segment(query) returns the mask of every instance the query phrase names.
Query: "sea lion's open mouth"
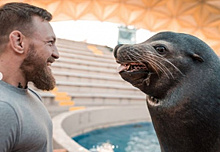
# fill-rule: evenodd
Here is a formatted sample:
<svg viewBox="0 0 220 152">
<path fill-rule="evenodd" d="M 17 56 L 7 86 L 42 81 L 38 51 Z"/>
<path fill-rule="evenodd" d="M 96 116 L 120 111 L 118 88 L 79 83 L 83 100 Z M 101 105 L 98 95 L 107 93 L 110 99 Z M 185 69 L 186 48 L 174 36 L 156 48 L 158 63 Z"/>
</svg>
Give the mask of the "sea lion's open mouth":
<svg viewBox="0 0 220 152">
<path fill-rule="evenodd" d="M 127 63 L 125 64 L 120 64 L 119 68 L 118 66 L 118 70 L 119 74 L 121 72 L 131 72 L 141 71 L 145 72 L 143 71 L 148 72 L 149 72 L 147 65 L 142 63 Z"/>
</svg>

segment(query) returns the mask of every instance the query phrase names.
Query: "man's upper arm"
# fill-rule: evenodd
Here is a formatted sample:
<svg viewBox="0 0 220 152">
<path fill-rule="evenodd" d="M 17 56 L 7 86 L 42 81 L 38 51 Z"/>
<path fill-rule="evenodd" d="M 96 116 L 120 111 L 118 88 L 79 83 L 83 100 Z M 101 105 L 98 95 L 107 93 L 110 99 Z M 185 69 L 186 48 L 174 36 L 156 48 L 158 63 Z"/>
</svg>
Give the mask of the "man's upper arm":
<svg viewBox="0 0 220 152">
<path fill-rule="evenodd" d="M 15 112 L 13 107 L 7 103 L 5 102 L 1 102 L 0 100 L 0 152 L 7 152 L 12 151 L 13 147 L 14 147 L 19 136 L 19 124 L 16 112 Z"/>
</svg>

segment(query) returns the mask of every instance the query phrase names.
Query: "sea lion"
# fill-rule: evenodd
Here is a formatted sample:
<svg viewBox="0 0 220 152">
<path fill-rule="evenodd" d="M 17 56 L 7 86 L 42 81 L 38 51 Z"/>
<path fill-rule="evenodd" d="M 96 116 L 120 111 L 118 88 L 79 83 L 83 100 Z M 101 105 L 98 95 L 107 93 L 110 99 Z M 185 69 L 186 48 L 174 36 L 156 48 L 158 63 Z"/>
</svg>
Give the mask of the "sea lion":
<svg viewBox="0 0 220 152">
<path fill-rule="evenodd" d="M 119 73 L 123 79 L 139 89 L 147 95 L 147 104 L 152 120 L 160 145 L 162 152 L 220 152 L 220 59 L 208 45 L 201 40 L 191 35 L 182 33 L 166 32 L 162 32 L 153 36 L 143 43 L 131 45 L 119 45 L 115 47 L 114 54 L 116 62 L 120 64 Z"/>
</svg>

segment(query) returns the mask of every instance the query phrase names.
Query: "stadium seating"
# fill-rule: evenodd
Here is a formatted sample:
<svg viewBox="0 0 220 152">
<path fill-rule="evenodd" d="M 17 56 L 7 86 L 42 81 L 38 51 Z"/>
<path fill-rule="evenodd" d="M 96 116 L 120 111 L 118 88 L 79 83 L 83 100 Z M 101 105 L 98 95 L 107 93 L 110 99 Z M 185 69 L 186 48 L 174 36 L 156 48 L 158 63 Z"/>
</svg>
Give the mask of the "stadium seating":
<svg viewBox="0 0 220 152">
<path fill-rule="evenodd" d="M 145 95 L 140 91 L 132 86 L 128 83 L 123 80 L 117 72 L 117 65 L 114 59 L 111 51 L 112 49 L 108 47 L 96 45 L 88 44 L 84 42 L 78 42 L 67 40 L 62 39 L 58 39 L 57 43 L 57 47 L 59 51 L 60 57 L 56 62 L 52 64 L 52 71 L 56 79 L 56 87 L 53 91 L 47 92 L 38 91 L 42 97 L 42 99 L 52 115 L 65 111 L 70 110 L 74 110 L 92 106 L 120 106 L 140 104 L 145 104 Z"/>
</svg>

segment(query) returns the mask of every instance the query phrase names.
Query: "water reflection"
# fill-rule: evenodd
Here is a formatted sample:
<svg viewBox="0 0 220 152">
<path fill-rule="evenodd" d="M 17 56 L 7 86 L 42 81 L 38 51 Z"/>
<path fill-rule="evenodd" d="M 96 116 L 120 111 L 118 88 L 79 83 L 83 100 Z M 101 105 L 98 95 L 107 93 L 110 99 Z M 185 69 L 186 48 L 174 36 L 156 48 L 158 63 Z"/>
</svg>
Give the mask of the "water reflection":
<svg viewBox="0 0 220 152">
<path fill-rule="evenodd" d="M 160 152 L 160 149 L 158 141 L 154 130 L 152 124 L 148 122 L 144 122 L 144 123 L 133 124 L 129 125 L 113 127 L 96 130 L 93 131 L 73 138 L 73 139 L 81 145 L 88 149 L 92 152 Z"/>
</svg>

